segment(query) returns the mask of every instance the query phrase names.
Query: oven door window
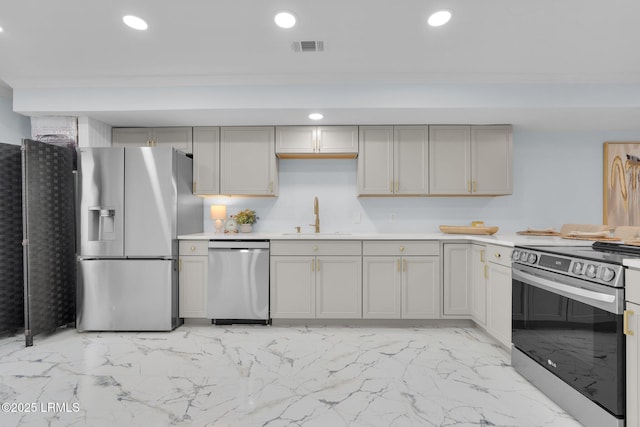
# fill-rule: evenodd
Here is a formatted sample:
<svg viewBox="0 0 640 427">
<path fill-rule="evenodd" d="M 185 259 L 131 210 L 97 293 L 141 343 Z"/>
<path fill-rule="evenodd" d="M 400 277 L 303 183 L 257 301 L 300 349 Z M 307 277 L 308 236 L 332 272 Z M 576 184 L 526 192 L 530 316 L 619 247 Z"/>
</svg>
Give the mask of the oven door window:
<svg viewBox="0 0 640 427">
<path fill-rule="evenodd" d="M 513 330 L 512 341 L 516 347 L 577 390 L 615 415 L 620 416 L 624 415 L 624 356 L 625 352 L 624 337 L 622 333 L 622 316 L 611 313 L 514 279 L 513 284 L 513 315 L 512 322 Z"/>
</svg>

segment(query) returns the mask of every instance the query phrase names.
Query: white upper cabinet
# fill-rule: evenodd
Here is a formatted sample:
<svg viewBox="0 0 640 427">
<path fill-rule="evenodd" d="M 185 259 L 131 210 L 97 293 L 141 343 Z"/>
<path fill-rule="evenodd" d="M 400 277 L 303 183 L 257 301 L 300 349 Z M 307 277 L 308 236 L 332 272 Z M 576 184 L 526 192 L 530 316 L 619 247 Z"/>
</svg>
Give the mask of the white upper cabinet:
<svg viewBox="0 0 640 427">
<path fill-rule="evenodd" d="M 331 158 L 355 158 L 358 154 L 358 126 L 278 126 L 276 129 L 276 154 L 282 158 L 324 157 Z"/>
<path fill-rule="evenodd" d="M 358 159 L 358 195 L 428 195 L 428 126 L 360 126 L 360 153 Z"/>
<path fill-rule="evenodd" d="M 277 162 L 274 150 L 274 127 L 221 127 L 220 132 L 220 193 L 226 195 L 259 195 L 273 196 L 277 195 L 278 183 Z"/>
<path fill-rule="evenodd" d="M 357 164 L 357 186 L 359 195 L 392 195 L 394 189 L 393 182 L 394 178 L 393 171 L 393 126 L 361 126 L 359 131 L 360 145 L 360 151 Z"/>
<path fill-rule="evenodd" d="M 471 126 L 472 156 L 472 163 L 471 168 L 473 188 L 473 195 L 497 195 L 512 194 L 512 127 L 507 125 L 501 126 Z"/>
<path fill-rule="evenodd" d="M 218 127 L 195 127 L 193 130 L 193 193 L 197 195 L 216 195 L 220 193 L 219 170 L 220 143 L 219 138 L 220 131 Z"/>
<path fill-rule="evenodd" d="M 169 146 L 188 154 L 192 153 L 192 127 L 161 127 L 159 128 L 112 128 L 112 145 L 118 147 L 165 146 Z"/>
<path fill-rule="evenodd" d="M 429 190 L 428 185 L 428 160 L 429 156 L 428 147 L 428 126 L 394 126 L 394 193 L 400 195 L 423 195 L 428 194 Z"/>
<path fill-rule="evenodd" d="M 508 125 L 464 126 L 451 126 L 437 125 L 429 127 L 429 192 L 433 195 L 503 195 L 512 193 L 512 127 Z"/>
</svg>

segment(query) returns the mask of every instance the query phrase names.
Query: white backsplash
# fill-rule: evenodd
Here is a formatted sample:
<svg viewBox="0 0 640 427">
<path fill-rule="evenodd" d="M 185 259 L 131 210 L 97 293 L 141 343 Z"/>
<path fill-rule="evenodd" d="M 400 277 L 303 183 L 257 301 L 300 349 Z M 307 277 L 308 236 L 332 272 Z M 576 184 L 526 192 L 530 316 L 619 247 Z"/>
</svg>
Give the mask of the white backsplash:
<svg viewBox="0 0 640 427">
<path fill-rule="evenodd" d="M 516 131 L 514 135 L 513 160 L 513 195 L 497 197 L 356 197 L 356 160 L 279 160 L 279 198 L 250 198 L 238 197 L 205 199 L 204 231 L 214 231 L 213 222 L 209 219 L 208 208 L 210 204 L 226 204 L 229 216 L 245 208 L 255 209 L 260 218 L 254 229 L 264 232 L 294 232 L 294 226 L 302 226 L 303 232 L 313 232 L 313 197 L 319 197 L 321 231 L 361 233 L 378 232 L 437 232 L 439 224 L 464 225 L 476 220 L 500 227 L 501 232 L 512 232 L 530 227 L 559 227 L 565 223 L 600 223 L 602 218 L 602 144 L 606 141 L 621 141 L 640 140 L 640 132 L 534 132 Z"/>
</svg>

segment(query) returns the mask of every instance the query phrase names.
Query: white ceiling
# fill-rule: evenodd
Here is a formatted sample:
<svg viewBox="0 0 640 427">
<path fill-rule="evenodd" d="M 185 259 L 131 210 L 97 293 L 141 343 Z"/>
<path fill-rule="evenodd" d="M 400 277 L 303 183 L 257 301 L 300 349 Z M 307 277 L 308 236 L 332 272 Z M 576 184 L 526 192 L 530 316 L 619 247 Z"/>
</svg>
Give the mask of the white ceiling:
<svg viewBox="0 0 640 427">
<path fill-rule="evenodd" d="M 636 0 L 346 0 L 120 0 L 98 1 L 76 0 L 23 0 L 1 2 L 0 13 L 0 79 L 13 88 L 15 110 L 27 114 L 88 115 L 112 125 L 296 124 L 309 123 L 306 114 L 314 109 L 325 111 L 326 123 L 511 123 L 522 128 L 640 130 L 640 1 Z M 454 12 L 449 25 L 432 29 L 425 24 L 428 14 L 443 7 Z M 285 9 L 296 13 L 299 25 L 287 31 L 273 25 L 274 12 Z M 295 53 L 291 48 L 292 41 L 324 40 L 324 53 Z M 127 13 L 146 18 L 150 28 L 144 33 L 126 28 L 120 18 Z"/>
</svg>

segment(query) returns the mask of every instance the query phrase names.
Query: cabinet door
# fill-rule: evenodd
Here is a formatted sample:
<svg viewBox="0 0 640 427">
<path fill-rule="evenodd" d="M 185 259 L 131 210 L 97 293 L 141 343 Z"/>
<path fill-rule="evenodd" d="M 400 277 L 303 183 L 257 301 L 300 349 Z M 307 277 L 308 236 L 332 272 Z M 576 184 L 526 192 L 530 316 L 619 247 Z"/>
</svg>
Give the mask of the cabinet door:
<svg viewBox="0 0 640 427">
<path fill-rule="evenodd" d="M 358 153 L 358 126 L 318 126 L 316 135 L 317 143 L 317 152 L 329 154 L 334 153 Z"/>
<path fill-rule="evenodd" d="M 499 195 L 512 194 L 512 133 L 511 126 L 505 125 L 503 126 L 471 126 L 471 138 L 472 164 L 471 169 L 473 186 L 473 194 Z"/>
<path fill-rule="evenodd" d="M 316 126 L 278 126 L 275 130 L 276 143 L 275 152 L 278 153 L 290 153 L 288 154 L 299 153 L 310 154 L 315 152 L 316 146 Z"/>
<path fill-rule="evenodd" d="M 471 194 L 471 159 L 470 126 L 429 126 L 429 184 L 430 194 L 435 195 L 439 194 L 443 195 L 466 194 Z"/>
<path fill-rule="evenodd" d="M 192 127 L 164 127 L 160 128 L 153 128 L 153 136 L 154 146 L 169 146 L 188 154 L 192 154 Z"/>
<path fill-rule="evenodd" d="M 407 256 L 402 258 L 402 311 L 401 315 L 403 319 L 436 319 L 440 317 L 440 280 L 439 257 L 429 256 Z"/>
<path fill-rule="evenodd" d="M 425 195 L 429 193 L 428 180 L 428 169 L 429 165 L 428 160 L 428 126 L 394 126 L 394 190 L 395 194 L 415 195 Z"/>
<path fill-rule="evenodd" d="M 361 126 L 359 129 L 359 153 L 357 165 L 357 186 L 359 195 L 393 195 L 393 126 Z"/>
<path fill-rule="evenodd" d="M 274 127 L 222 127 L 220 138 L 220 193 L 227 195 L 277 195 L 277 167 L 274 149 Z"/>
<path fill-rule="evenodd" d="M 626 310 L 630 310 L 634 313 L 627 312 L 627 316 L 629 323 L 629 330 L 633 332 L 633 335 L 626 335 L 626 368 L 627 414 L 626 425 L 636 427 L 640 426 L 640 305 L 634 303 L 626 302 Z"/>
<path fill-rule="evenodd" d="M 512 289 L 511 268 L 491 262 L 488 262 L 488 269 L 487 294 L 487 323 L 486 328 L 489 333 L 507 348 L 511 346 L 511 333 Z"/>
<path fill-rule="evenodd" d="M 367 256 L 363 258 L 363 318 L 392 318 L 397 319 L 401 318 L 401 288 L 402 274 L 401 257 L 371 256 Z"/>
<path fill-rule="evenodd" d="M 293 318 L 306 319 L 315 318 L 315 293 L 315 257 L 295 256 L 272 256 L 270 260 L 270 306 L 271 318 Z"/>
<path fill-rule="evenodd" d="M 193 193 L 199 195 L 215 195 L 220 194 L 219 177 L 219 154 L 220 150 L 219 137 L 219 127 L 197 127 L 193 129 Z"/>
<path fill-rule="evenodd" d="M 488 274 L 486 260 L 486 247 L 482 245 L 473 244 L 471 256 L 471 312 L 473 320 L 482 326 L 486 326 L 486 278 Z"/>
<path fill-rule="evenodd" d="M 335 256 L 317 256 L 316 261 L 316 318 L 362 318 L 362 257 L 356 256 L 339 257 Z"/>
<path fill-rule="evenodd" d="M 445 316 L 466 317 L 471 314 L 471 245 L 465 243 L 458 244 L 450 243 L 444 245 L 444 284 L 443 313 Z"/>
<path fill-rule="evenodd" d="M 112 128 L 112 146 L 117 147 L 143 147 L 152 145 L 153 133 L 152 128 Z"/>
<path fill-rule="evenodd" d="M 179 317 L 194 318 L 206 318 L 206 313 L 207 290 L 208 272 L 208 256 L 181 256 L 179 263 Z"/>
</svg>

